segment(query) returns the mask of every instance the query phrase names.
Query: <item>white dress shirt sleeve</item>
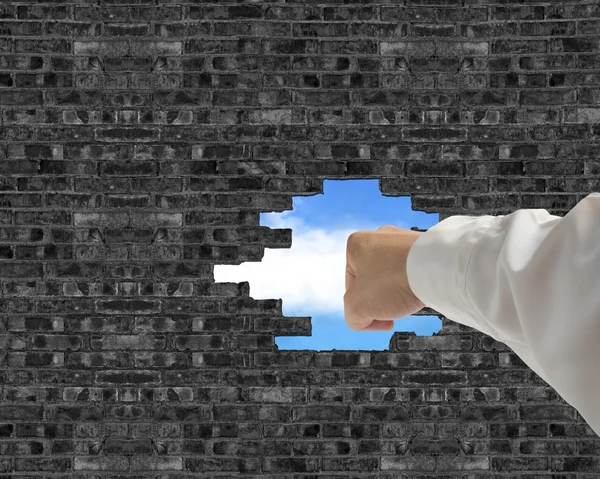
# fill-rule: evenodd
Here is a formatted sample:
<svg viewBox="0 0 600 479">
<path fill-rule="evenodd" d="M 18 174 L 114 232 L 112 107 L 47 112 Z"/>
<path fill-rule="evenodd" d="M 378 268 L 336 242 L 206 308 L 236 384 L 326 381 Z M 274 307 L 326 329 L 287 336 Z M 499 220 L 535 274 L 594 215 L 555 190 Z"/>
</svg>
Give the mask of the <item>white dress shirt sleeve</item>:
<svg viewBox="0 0 600 479">
<path fill-rule="evenodd" d="M 544 209 L 523 209 L 504 216 L 452 216 L 431 227 L 414 242 L 407 257 L 407 277 L 413 293 L 425 304 L 451 320 L 478 330 L 507 345 L 566 401 L 577 410 L 596 434 L 600 435 L 600 193 L 592 193 L 583 199 L 563 217 L 551 215 Z"/>
</svg>

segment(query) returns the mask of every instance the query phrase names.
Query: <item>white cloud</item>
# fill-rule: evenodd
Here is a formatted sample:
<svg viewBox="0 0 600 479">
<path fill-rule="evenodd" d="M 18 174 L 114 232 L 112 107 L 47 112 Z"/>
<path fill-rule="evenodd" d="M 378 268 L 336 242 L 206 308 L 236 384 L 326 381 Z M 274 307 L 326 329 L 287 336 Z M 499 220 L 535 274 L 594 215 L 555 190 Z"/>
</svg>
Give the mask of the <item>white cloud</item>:
<svg viewBox="0 0 600 479">
<path fill-rule="evenodd" d="M 215 282 L 237 282 L 248 281 L 250 285 L 250 296 L 255 299 L 283 299 L 283 315 L 288 316 L 334 315 L 344 319 L 343 298 L 345 291 L 346 245 L 349 235 L 358 230 L 374 230 L 383 225 L 358 221 L 346 228 L 326 230 L 312 227 L 304 222 L 301 218 L 291 216 L 292 211 L 265 214 L 267 220 L 260 225 L 272 228 L 292 228 L 292 249 L 265 249 L 264 257 L 261 262 L 246 262 L 239 265 L 216 265 L 214 269 Z"/>
</svg>

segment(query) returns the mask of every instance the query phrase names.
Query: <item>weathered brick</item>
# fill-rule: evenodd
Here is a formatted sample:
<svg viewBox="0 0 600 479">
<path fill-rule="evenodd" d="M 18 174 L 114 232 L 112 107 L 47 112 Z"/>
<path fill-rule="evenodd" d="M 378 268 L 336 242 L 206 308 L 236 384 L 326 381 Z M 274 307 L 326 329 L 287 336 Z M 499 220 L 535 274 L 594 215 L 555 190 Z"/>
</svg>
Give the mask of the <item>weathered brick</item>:
<svg viewBox="0 0 600 479">
<path fill-rule="evenodd" d="M 72 47 L 72 42 L 66 39 L 62 39 L 56 38 L 57 39 L 35 40 L 15 40 L 14 43 L 15 52 L 24 53 L 29 53 L 42 54 L 40 53 L 66 54 L 71 53 Z"/>
<path fill-rule="evenodd" d="M 116 390 L 107 388 L 70 387 L 65 387 L 63 390 L 63 394 L 62 399 L 67 402 L 82 401 L 96 401 L 116 399 Z"/>
<path fill-rule="evenodd" d="M 0 296 L 0 476 L 176 478 L 184 474 L 211 476 L 325 474 L 397 477 L 407 464 L 375 443 L 382 433 L 412 454 L 410 468 L 459 476 L 473 470 L 500 470 L 507 476 L 523 475 L 524 466 L 505 454 L 514 448 L 516 423 L 534 423 L 542 431 L 549 428 L 560 452 L 535 449 L 541 438 L 519 442 L 522 454 L 538 454 L 525 465 L 529 474 L 547 474 L 548 465 L 560 460 L 562 469 L 594 476 L 597 462 L 562 458 L 577 453 L 559 437 L 590 439 L 583 420 L 544 383 L 531 384 L 531 371 L 518 362 L 508 347 L 442 316 L 442 334 L 430 338 L 396 332 L 387 351 L 273 351 L 273 337 L 311 334 L 311 317 L 281 318 L 281 299 L 252 300 L 248 283 L 214 283 L 213 268 L 219 264 L 261 260 L 264 248 L 292 246 L 292 230 L 258 227 L 259 212 L 292 209 L 294 196 L 323 193 L 323 179 L 378 179 L 382 194 L 411 196 L 413 210 L 439 214 L 440 221 L 456 214 L 505 214 L 520 208 L 545 208 L 552 214 L 565 214 L 586 194 L 600 187 L 597 147 L 600 89 L 595 87 L 600 41 L 596 36 L 598 4 L 481 4 L 455 8 L 361 2 L 249 4 L 139 0 L 131 2 L 85 0 L 78 2 L 0 2 Z M 369 458 L 348 463 L 333 456 L 349 452 L 348 434 L 369 441 Z M 416 424 L 415 418 L 439 418 L 459 395 L 463 403 L 451 427 Z M 413 401 L 441 381 L 445 384 L 435 405 Z M 463 439 L 488 455 L 457 460 Z M 501 439 L 506 450 L 488 450 L 489 438 Z M 314 438 L 326 438 L 325 450 L 315 453 Z M 406 442 L 415 426 L 420 434 Z M 290 457 L 295 447 L 303 457 Z"/>
<path fill-rule="evenodd" d="M 70 471 L 72 467 L 72 458 L 17 458 L 15 461 L 15 471 L 49 472 L 57 473 Z"/>
<path fill-rule="evenodd" d="M 6 91 L 0 90 L 0 105 L 21 105 L 19 106 L 30 105 L 34 106 L 37 105 L 41 105 L 43 101 L 42 93 L 33 91 Z"/>
<path fill-rule="evenodd" d="M 224 338 L 216 335 L 188 335 L 182 336 L 178 335 L 173 337 L 174 345 L 178 350 L 204 350 L 225 345 L 224 344 Z"/>
<path fill-rule="evenodd" d="M 101 371 L 97 373 L 97 380 L 98 384 L 143 384 L 160 383 L 160 371 L 120 371 Z"/>
<path fill-rule="evenodd" d="M 65 366 L 69 368 L 87 368 L 91 367 L 96 368 L 131 368 L 135 367 L 135 359 L 132 353 L 128 352 L 110 353 L 98 354 L 100 353 L 72 352 L 65 353 Z"/>
<path fill-rule="evenodd" d="M 149 129 L 137 128 L 129 128 L 125 129 L 121 128 L 100 128 L 96 130 L 95 141 L 120 141 L 124 142 L 149 141 L 158 141 L 160 138 L 160 131 L 156 128 Z"/>
<path fill-rule="evenodd" d="M 111 212 L 109 213 L 75 213 L 73 216 L 74 226 L 78 227 L 85 226 L 97 226 L 97 225 L 122 227 L 128 224 L 129 220 L 129 217 L 127 213 Z"/>
<path fill-rule="evenodd" d="M 64 423 L 60 424 L 52 423 L 43 424 L 39 423 L 17 423 L 15 429 L 15 437 L 36 437 L 52 439 L 57 438 L 68 438 L 73 437 L 73 431 L 74 429 L 72 424 Z"/>
<path fill-rule="evenodd" d="M 73 469 L 76 471 L 84 470 L 95 471 L 126 471 L 130 468 L 129 458 L 116 456 L 76 456 L 73 461 Z"/>
<path fill-rule="evenodd" d="M 62 350 L 66 349 L 77 350 L 82 346 L 82 338 L 74 335 L 36 335 L 32 337 L 32 345 L 33 349 L 39 349 Z"/>
<path fill-rule="evenodd" d="M 0 421 L 14 420 L 17 421 L 29 421 L 42 420 L 43 418 L 44 407 L 37 405 L 10 405 L 2 404 L 0 407 Z"/>
<path fill-rule="evenodd" d="M 0 444 L 0 455 L 5 456 L 26 456 L 40 454 L 44 454 L 44 443 L 36 441 L 31 441 L 27 442 L 15 442 Z"/>
<path fill-rule="evenodd" d="M 137 350 L 151 349 L 156 351 L 164 349 L 166 344 L 166 337 L 163 335 L 113 335 L 109 336 L 93 336 L 90 341 L 90 348 L 96 350 L 109 350 L 114 349 Z"/>
<path fill-rule="evenodd" d="M 22 262 L 20 263 L 14 262 L 8 263 L 2 265 L 0 272 L 0 277 L 9 278 L 17 277 L 22 278 L 28 277 L 29 278 L 41 278 L 43 275 L 43 265 L 38 263 L 30 263 Z"/>
<path fill-rule="evenodd" d="M 46 412 L 48 419 L 56 422 L 71 421 L 95 421 L 102 420 L 104 416 L 102 407 L 98 407 L 75 405 L 66 405 L 63 404 L 59 405 L 50 405 L 46 407 Z"/>
<path fill-rule="evenodd" d="M 154 471 L 167 470 L 183 470 L 183 458 L 179 456 L 168 457 L 162 456 L 151 456 L 147 458 L 139 457 L 131 457 L 131 470 L 136 471 L 145 471 L 150 470 Z"/>
<path fill-rule="evenodd" d="M 8 360 L 10 367 L 16 368 L 35 367 L 33 368 L 52 367 L 64 367 L 64 353 L 42 353 L 28 352 L 26 353 L 9 353 Z"/>
<path fill-rule="evenodd" d="M 133 299 L 129 300 L 121 299 L 122 300 L 97 301 L 96 306 L 96 312 L 100 314 L 152 314 L 160 312 L 160 301 L 140 300 Z"/>
<path fill-rule="evenodd" d="M 206 420 L 209 411 L 203 406 L 168 406 L 164 407 L 162 406 L 156 409 L 155 416 L 157 420 L 189 421 L 196 422 Z"/>
<path fill-rule="evenodd" d="M 64 331 L 65 327 L 64 318 L 55 318 L 38 316 L 13 317 L 9 319 L 9 328 L 12 330 L 19 331 Z"/>
<path fill-rule="evenodd" d="M 46 5 L 20 5 L 16 7 L 17 9 L 17 18 L 30 20 L 35 19 L 45 20 L 51 18 L 54 20 L 67 20 L 71 18 L 71 7 L 67 5 L 58 6 Z"/>
</svg>

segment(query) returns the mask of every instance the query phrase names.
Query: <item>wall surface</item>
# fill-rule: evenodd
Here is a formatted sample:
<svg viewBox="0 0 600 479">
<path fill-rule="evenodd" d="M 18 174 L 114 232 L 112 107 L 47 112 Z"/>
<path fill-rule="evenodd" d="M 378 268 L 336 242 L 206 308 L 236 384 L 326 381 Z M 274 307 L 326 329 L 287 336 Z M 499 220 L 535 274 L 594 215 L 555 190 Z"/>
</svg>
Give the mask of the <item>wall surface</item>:
<svg viewBox="0 0 600 479">
<path fill-rule="evenodd" d="M 581 2 L 487 0 L 210 2 L 165 0 L 0 2 L 0 478 L 386 478 L 593 478 L 600 474 L 598 439 L 582 418 L 503 343 L 442 317 L 445 329 L 433 338 L 395 333 L 388 351 L 277 351 L 275 336 L 311 335 L 310 317 L 283 318 L 280 300 L 252 300 L 247 283 L 214 283 L 213 266 L 262 260 L 265 248 L 290 248 L 292 230 L 259 227 L 259 212 L 291 210 L 293 196 L 319 194 L 324 179 L 378 179 L 384 196 L 412 195 L 412 209 L 440 213 L 440 221 L 452 215 L 508 214 L 520 208 L 543 208 L 561 217 L 599 185 L 600 5 Z"/>
</svg>

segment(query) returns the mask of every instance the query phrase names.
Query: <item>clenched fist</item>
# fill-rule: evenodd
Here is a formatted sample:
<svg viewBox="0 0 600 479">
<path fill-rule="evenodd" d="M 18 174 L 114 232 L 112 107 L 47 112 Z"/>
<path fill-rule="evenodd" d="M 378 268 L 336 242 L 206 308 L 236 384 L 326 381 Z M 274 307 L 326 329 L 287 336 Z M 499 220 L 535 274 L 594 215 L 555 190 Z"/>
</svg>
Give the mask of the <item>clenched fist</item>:
<svg viewBox="0 0 600 479">
<path fill-rule="evenodd" d="M 362 230 L 351 234 L 348 238 L 346 252 L 347 262 L 345 280 L 344 309 L 345 319 L 350 329 L 358 331 L 388 331 L 394 328 L 393 320 L 414 314 L 426 306 L 411 292 L 406 273 L 406 260 L 411 246 L 423 232 L 403 229 L 389 225 L 374 231 Z"/>
</svg>

